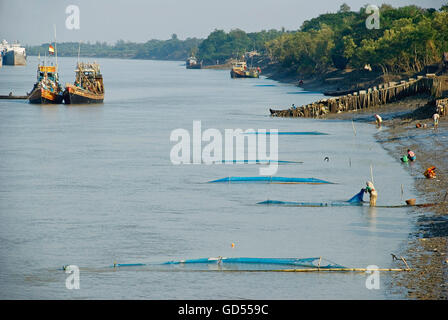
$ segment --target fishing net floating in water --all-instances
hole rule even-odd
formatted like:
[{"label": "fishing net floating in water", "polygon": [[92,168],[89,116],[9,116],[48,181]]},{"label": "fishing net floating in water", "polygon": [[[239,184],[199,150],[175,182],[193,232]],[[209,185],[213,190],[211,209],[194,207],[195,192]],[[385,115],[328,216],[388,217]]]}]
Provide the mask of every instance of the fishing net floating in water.
[{"label": "fishing net floating in water", "polygon": [[334,184],[331,182],[314,178],[297,178],[281,177],[259,176],[254,177],[228,177],[211,181],[208,183],[295,183],[316,184]]},{"label": "fishing net floating in water", "polygon": [[347,201],[325,202],[295,202],[289,201],[267,200],[256,204],[271,205],[282,205],[287,206],[308,207],[316,207],[339,206],[354,206],[354,205],[358,206],[363,204],[363,196],[365,192],[365,189],[361,189],[357,194]]},{"label": "fishing net floating in water", "polygon": [[302,132],[269,132],[271,131],[261,132],[255,131],[253,132],[246,132],[245,134],[256,134],[277,135],[329,135],[326,133],[316,131]]},{"label": "fishing net floating in water", "polygon": [[[111,267],[115,270],[122,268],[127,269],[137,268],[139,271],[172,272],[326,272],[364,272],[370,269],[362,268],[352,268],[343,266],[321,257],[303,258],[267,258],[245,257],[228,258],[219,256],[206,258],[178,260],[162,262],[138,263],[115,263],[107,267],[110,271]],[[377,271],[409,271],[411,270],[407,264],[406,269],[398,268],[378,268]],[[83,270],[104,272],[106,269],[85,268]],[[66,270],[65,265],[61,270]]]},{"label": "fishing net floating in water", "polygon": [[259,164],[268,164],[272,163],[281,164],[293,164],[293,163],[297,164],[301,164],[304,162],[300,161],[296,161],[280,160],[250,160],[246,159],[248,160],[222,160],[221,163],[237,163],[254,164],[252,163]]},{"label": "fishing net floating in water", "polygon": [[236,258],[218,257],[213,257],[209,258],[189,259],[184,260],[170,261],[159,263],[150,263],[146,264],[142,263],[116,264],[110,266],[115,268],[132,267],[148,267],[149,269],[162,271],[201,270],[206,271],[210,270],[247,271],[257,271],[281,270],[286,267],[317,268],[326,269],[345,268],[345,267],[320,257],[310,258],[263,258],[241,257]]}]

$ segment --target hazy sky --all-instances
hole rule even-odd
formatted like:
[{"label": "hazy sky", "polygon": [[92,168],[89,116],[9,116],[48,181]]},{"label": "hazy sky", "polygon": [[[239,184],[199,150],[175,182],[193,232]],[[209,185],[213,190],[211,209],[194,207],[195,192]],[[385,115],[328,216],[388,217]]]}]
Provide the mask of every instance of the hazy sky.
[{"label": "hazy sky", "polygon": [[[71,41],[104,41],[113,43],[120,39],[138,42],[144,42],[150,39],[167,39],[175,32],[179,38],[195,37],[204,38],[215,29],[223,29],[227,31],[236,27],[248,32],[284,27],[288,30],[297,30],[304,21],[323,13],[336,12],[345,1],[354,11],[367,4],[380,5],[385,2],[396,7],[411,4],[416,4],[422,7],[439,9],[447,0],[341,0],[225,0],[128,0],[124,1],[106,0],[0,0],[0,38],[10,41],[17,40],[24,44],[38,44],[54,40],[53,25],[56,25],[58,42]],[[66,7],[72,4],[80,8],[80,30],[70,30],[66,28]]]}]

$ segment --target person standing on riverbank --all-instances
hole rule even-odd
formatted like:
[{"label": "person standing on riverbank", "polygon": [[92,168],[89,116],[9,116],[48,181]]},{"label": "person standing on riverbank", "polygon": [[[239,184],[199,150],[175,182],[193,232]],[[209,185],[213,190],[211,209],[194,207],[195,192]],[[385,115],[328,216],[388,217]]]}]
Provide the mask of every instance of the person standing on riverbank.
[{"label": "person standing on riverbank", "polygon": [[438,126],[440,115],[438,113],[434,113],[433,118],[434,124],[434,128],[437,128]]},{"label": "person standing on riverbank", "polygon": [[378,194],[372,182],[370,181],[369,181],[365,184],[367,185],[366,190],[367,193],[368,191],[370,198],[370,206],[372,207],[376,206],[376,202],[378,195]]}]

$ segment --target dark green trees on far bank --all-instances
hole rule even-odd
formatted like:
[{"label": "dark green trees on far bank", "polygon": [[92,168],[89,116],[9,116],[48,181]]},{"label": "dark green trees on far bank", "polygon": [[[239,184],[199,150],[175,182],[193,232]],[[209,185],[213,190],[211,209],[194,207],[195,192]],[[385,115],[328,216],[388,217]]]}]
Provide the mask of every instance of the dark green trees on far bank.
[{"label": "dark green trees on far bank", "polygon": [[427,65],[440,62],[444,51],[448,51],[448,7],[444,6],[440,10],[420,8],[416,6],[410,6],[395,8],[389,5],[382,5],[379,9],[380,29],[369,29],[365,26],[368,15],[365,8],[361,8],[359,12],[354,12],[342,9],[337,13],[324,14],[303,23],[302,27],[297,32],[287,33],[266,43],[267,52],[271,59],[292,73],[313,74],[333,69],[342,69],[346,67],[361,68],[367,64],[384,72],[419,72]]},{"label": "dark green trees on far bank", "polygon": [[284,33],[284,31],[271,30],[267,31],[264,30],[260,32],[247,33],[239,29],[234,29],[227,33],[222,30],[215,30],[204,40],[200,43],[198,50],[198,57],[207,64],[223,63],[228,59],[241,57],[245,52],[255,50],[260,53],[264,53],[266,48],[265,44],[269,41],[278,37]]},{"label": "dark green trees on far bank", "polygon": [[[150,40],[144,43],[127,42],[120,40],[114,45],[98,42],[94,44],[86,43],[81,44],[81,52],[82,56],[172,60],[185,60],[192,52],[206,65],[222,63],[231,58],[239,58],[248,51],[255,50],[284,73],[307,75],[319,74],[338,69],[351,68],[363,68],[366,64],[385,74],[389,73],[418,72],[428,65],[440,62],[444,52],[448,52],[448,4],[438,9],[425,9],[414,5],[397,8],[384,4],[379,8],[379,28],[367,28],[366,21],[372,12],[366,12],[366,7],[362,7],[358,12],[352,11],[348,5],[343,4],[338,12],[324,14],[304,22],[297,31],[273,30],[247,33],[237,28],[228,32],[214,29],[206,39],[188,38],[181,41],[174,33],[169,40]],[[74,42],[58,43],[58,55],[63,56],[76,56],[78,52],[78,43]],[[48,49],[48,43],[41,46],[27,47],[28,55],[44,54]]]}]

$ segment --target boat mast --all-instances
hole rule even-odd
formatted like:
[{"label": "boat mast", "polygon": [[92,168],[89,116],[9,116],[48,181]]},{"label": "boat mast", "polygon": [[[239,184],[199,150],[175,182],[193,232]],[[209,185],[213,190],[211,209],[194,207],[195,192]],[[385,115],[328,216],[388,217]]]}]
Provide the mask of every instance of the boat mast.
[{"label": "boat mast", "polygon": [[81,42],[80,40],[78,50],[78,61],[77,62],[79,67],[80,50]]},{"label": "boat mast", "polygon": [[56,34],[56,26],[54,23],[54,34],[55,40],[54,38],[55,48],[55,59],[56,69],[56,73],[58,72],[58,68],[57,55],[57,49]]}]

